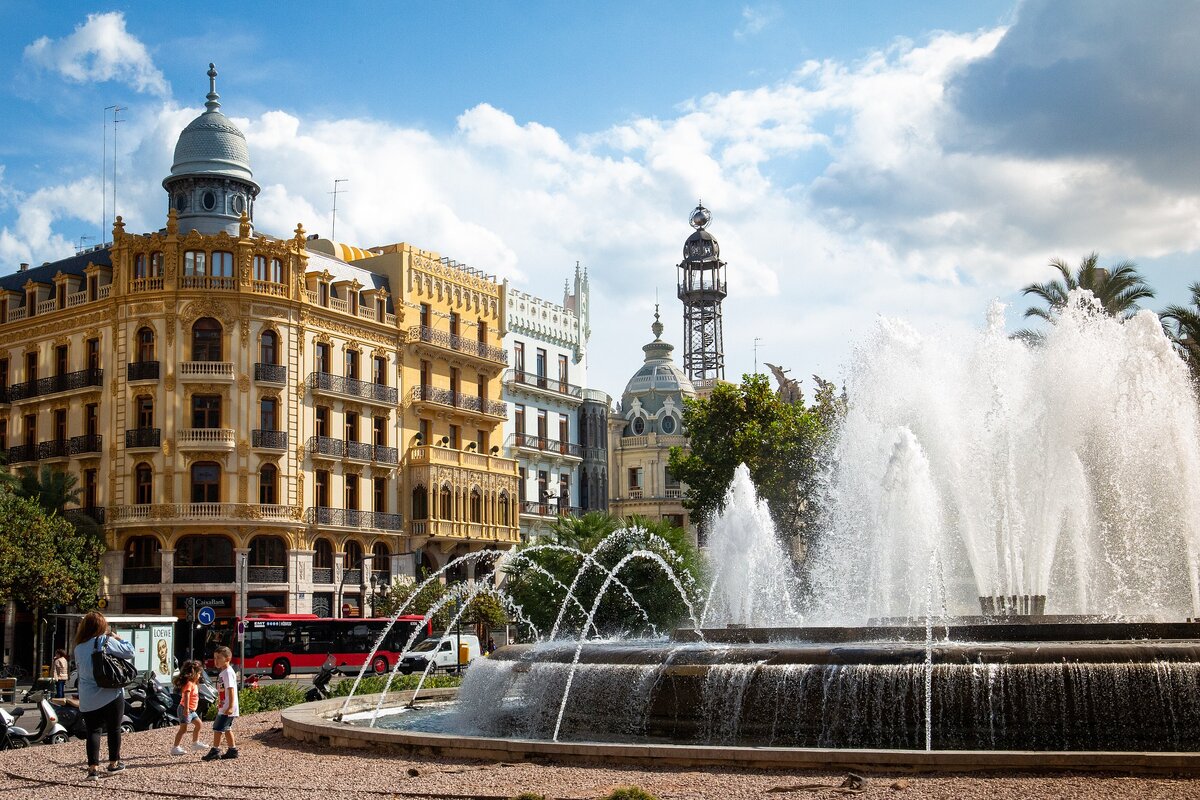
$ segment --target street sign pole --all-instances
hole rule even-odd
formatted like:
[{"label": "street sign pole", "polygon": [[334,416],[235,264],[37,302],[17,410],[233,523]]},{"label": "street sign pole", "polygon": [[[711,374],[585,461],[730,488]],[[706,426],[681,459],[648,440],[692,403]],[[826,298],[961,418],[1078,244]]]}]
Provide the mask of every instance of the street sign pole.
[{"label": "street sign pole", "polygon": [[195,610],[196,601],[195,597],[188,597],[185,603],[186,613],[186,618],[189,634],[189,660],[194,660],[194,652]]}]

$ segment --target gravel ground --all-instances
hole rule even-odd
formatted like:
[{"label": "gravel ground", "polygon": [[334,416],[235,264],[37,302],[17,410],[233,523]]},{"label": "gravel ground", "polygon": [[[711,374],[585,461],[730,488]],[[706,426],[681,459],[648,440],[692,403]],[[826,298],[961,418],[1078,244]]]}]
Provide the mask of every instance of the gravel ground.
[{"label": "gravel ground", "polygon": [[200,762],[198,755],[168,756],[174,730],[152,731],[125,736],[122,755],[129,769],[96,782],[83,781],[85,754],[83,741],[0,753],[0,796],[3,800],[97,798],[181,798],[323,800],[339,798],[471,798],[503,800],[525,790],[564,800],[598,799],[620,786],[637,785],[665,800],[689,800],[695,798],[792,798],[857,796],[900,800],[982,798],[1155,798],[1189,800],[1200,797],[1200,779],[1085,775],[912,775],[867,773],[863,792],[835,792],[846,773],[689,769],[515,764],[404,758],[346,750],[315,751],[283,738],[278,712],[248,716],[237,722],[241,758],[232,761]]}]

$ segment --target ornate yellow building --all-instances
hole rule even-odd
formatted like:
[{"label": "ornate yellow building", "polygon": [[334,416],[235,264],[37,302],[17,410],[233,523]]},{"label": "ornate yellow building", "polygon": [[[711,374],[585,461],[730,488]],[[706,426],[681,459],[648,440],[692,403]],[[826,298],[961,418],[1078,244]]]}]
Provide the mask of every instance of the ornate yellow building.
[{"label": "ornate yellow building", "polygon": [[0,278],[0,441],[14,469],[50,464],[78,475],[84,512],[103,524],[107,543],[102,591],[112,612],[181,614],[190,596],[228,616],[245,610],[361,614],[374,583],[443,565],[456,554],[488,547],[508,548],[519,540],[515,461],[498,456],[505,407],[500,401],[500,379],[507,362],[499,336],[503,290],[493,279],[405,243],[365,250],[307,237],[300,225],[288,239],[262,235],[252,225],[257,190],[243,134],[220,112],[212,68],[207,109],[180,134],[170,175],[163,181],[170,203],[165,229],[145,234],[128,233],[118,217],[111,245]]}]

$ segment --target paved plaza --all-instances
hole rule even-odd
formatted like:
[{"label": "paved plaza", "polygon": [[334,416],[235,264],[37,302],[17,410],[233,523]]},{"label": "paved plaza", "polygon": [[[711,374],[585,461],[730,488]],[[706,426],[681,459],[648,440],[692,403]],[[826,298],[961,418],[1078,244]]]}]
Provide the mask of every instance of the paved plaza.
[{"label": "paved plaza", "polygon": [[[691,800],[700,798],[841,797],[850,793],[833,789],[842,783],[846,773],[630,768],[413,759],[347,750],[313,750],[283,738],[279,713],[262,713],[238,720],[240,759],[203,763],[196,756],[167,756],[174,730],[151,731],[127,736],[124,741],[125,773],[92,782],[84,781],[84,742],[0,753],[0,794],[5,800],[95,798],[187,798],[319,800],[370,798],[471,798],[504,800],[526,790],[565,800],[600,799],[619,786],[637,785],[664,800]],[[866,773],[864,791],[852,794],[865,798],[1153,798],[1190,800],[1200,794],[1200,782],[1192,779],[1154,776],[1037,775],[911,775]]]}]

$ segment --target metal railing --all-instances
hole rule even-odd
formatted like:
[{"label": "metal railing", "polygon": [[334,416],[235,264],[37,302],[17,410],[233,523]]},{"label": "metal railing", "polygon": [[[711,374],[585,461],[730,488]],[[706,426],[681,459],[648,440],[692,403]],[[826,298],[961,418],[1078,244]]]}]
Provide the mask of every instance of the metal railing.
[{"label": "metal railing", "polygon": [[254,379],[259,382],[286,383],[287,379],[287,369],[286,365],[271,364],[263,363],[256,363],[254,366]]},{"label": "metal railing", "polygon": [[519,387],[531,387],[551,392],[575,399],[583,400],[583,387],[543,375],[515,369],[505,371],[504,381],[511,385]]},{"label": "metal railing", "polygon": [[326,391],[363,399],[372,400],[393,405],[398,402],[398,392],[396,388],[348,377],[335,375],[325,372],[314,372],[308,376],[307,381],[309,388],[316,391]]},{"label": "metal railing", "polygon": [[85,523],[89,520],[97,524],[104,525],[106,517],[106,511],[105,507],[92,506],[93,507],[86,507],[67,509],[62,513],[64,517],[76,524]]},{"label": "metal railing", "polygon": [[310,454],[334,457],[343,457],[366,461],[372,461],[393,464],[398,463],[398,450],[395,448],[372,444],[367,442],[349,441],[320,436],[312,436],[307,442],[306,449]]},{"label": "metal railing", "polygon": [[386,530],[401,530],[403,521],[401,515],[393,513],[324,507],[310,507],[306,509],[305,520],[311,524],[358,528],[372,528]]},{"label": "metal railing", "polygon": [[329,567],[314,567],[312,570],[312,580],[314,584],[333,584],[333,569]]},{"label": "metal railing", "polygon": [[345,569],[343,572],[343,584],[353,586],[357,586],[361,585],[362,579],[362,568],[355,568],[353,569]]},{"label": "metal railing", "polygon": [[504,349],[492,346],[488,344],[447,332],[434,329],[428,326],[412,326],[408,332],[408,342],[420,341],[470,355],[499,364],[508,364],[508,353]]},{"label": "metal railing", "polygon": [[154,380],[159,379],[160,373],[160,363],[157,361],[141,361],[137,362],[130,362],[127,366],[127,381]]},{"label": "metal railing", "polygon": [[288,446],[288,433],[285,431],[280,431],[256,429],[252,431],[252,437],[251,446],[257,448],[286,450]]},{"label": "metal railing", "polygon": [[574,506],[563,506],[554,501],[541,502],[531,501],[520,501],[520,513],[546,517],[561,516],[582,517],[586,512],[582,507]]},{"label": "metal railing", "polygon": [[9,388],[9,398],[13,401],[94,386],[103,386],[103,369],[95,368],[82,370],[20,383],[12,384]]},{"label": "metal railing", "polygon": [[161,584],[162,580],[162,573],[161,566],[124,566],[122,572],[122,583],[128,585],[129,584],[146,585]]},{"label": "metal railing", "polygon": [[174,583],[181,584],[215,583],[233,583],[236,579],[236,567],[232,565],[221,565],[219,566],[174,566],[173,571],[173,577]]},{"label": "metal railing", "polygon": [[92,434],[42,442],[38,446],[38,459],[46,459],[68,457],[84,453],[101,452],[102,448],[102,435]]},{"label": "metal railing", "polygon": [[288,583],[288,567],[284,565],[282,566],[249,566],[247,569],[247,581],[253,583]]},{"label": "metal railing", "polygon": [[137,428],[126,431],[125,446],[127,449],[138,448],[156,448],[160,446],[161,442],[161,430],[158,428]]},{"label": "metal railing", "polygon": [[26,444],[24,445],[19,445],[8,448],[7,463],[12,464],[31,461],[36,461],[38,458],[38,444]]},{"label": "metal railing", "polygon": [[507,405],[503,402],[479,397],[475,395],[465,394],[427,385],[420,385],[412,387],[410,394],[410,402],[430,402],[499,417],[507,417]]},{"label": "metal railing", "polygon": [[576,443],[566,442],[526,433],[514,433],[509,438],[507,446],[537,450],[542,452],[555,453],[572,457],[582,458],[583,452],[583,447]]}]

